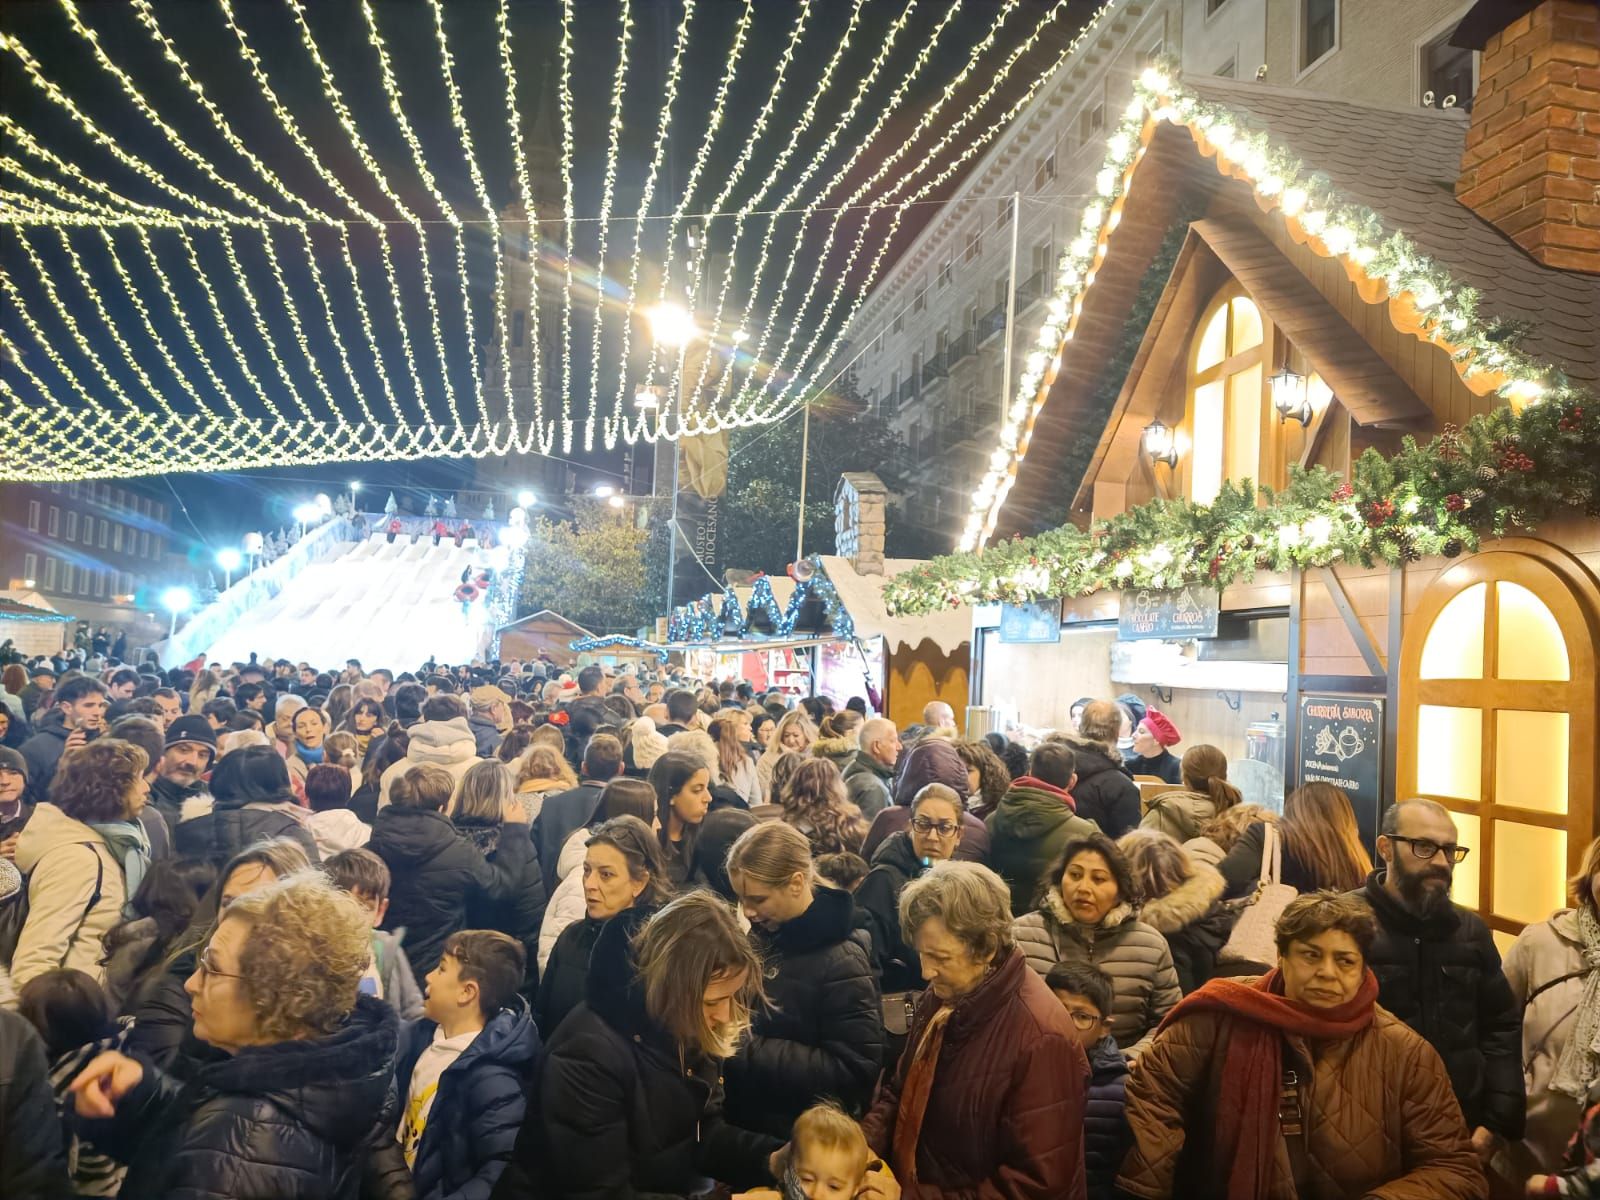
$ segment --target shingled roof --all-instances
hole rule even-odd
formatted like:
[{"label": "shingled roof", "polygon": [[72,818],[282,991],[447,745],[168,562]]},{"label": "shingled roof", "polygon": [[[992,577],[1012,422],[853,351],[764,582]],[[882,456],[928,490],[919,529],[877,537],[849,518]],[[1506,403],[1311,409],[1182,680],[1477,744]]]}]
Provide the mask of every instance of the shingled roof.
[{"label": "shingled roof", "polygon": [[1232,109],[1242,127],[1253,128],[1300,157],[1308,169],[1325,173],[1342,196],[1377,212],[1386,229],[1401,231],[1451,275],[1482,292],[1481,313],[1530,324],[1519,345],[1529,355],[1562,367],[1575,384],[1600,385],[1600,277],[1545,267],[1454,197],[1469,116],[1461,109],[1391,108],[1365,106],[1321,97],[1305,91],[1205,78],[1184,80],[1186,88],[1199,98]]}]

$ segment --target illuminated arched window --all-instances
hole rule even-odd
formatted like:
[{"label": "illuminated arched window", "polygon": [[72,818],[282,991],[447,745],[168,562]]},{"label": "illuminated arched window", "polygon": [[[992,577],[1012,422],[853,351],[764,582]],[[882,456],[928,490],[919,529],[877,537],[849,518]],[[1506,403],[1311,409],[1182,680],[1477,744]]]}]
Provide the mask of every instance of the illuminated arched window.
[{"label": "illuminated arched window", "polygon": [[1261,432],[1265,415],[1265,356],[1268,340],[1262,315],[1255,304],[1236,287],[1229,287],[1218,297],[1199,323],[1191,353],[1188,383],[1188,420],[1190,432],[1189,495],[1195,502],[1208,503],[1215,498],[1224,480],[1260,479]]}]

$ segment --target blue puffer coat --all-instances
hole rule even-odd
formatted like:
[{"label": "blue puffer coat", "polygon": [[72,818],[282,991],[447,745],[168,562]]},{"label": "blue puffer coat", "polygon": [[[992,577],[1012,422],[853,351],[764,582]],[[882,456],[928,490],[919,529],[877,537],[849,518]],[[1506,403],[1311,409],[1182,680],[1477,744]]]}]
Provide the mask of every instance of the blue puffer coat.
[{"label": "blue puffer coat", "polygon": [[1084,1125],[1087,1189],[1089,1200],[1112,1200],[1119,1195],[1115,1186],[1116,1177],[1132,1141],[1130,1129],[1125,1114],[1125,1085],[1129,1070],[1126,1061],[1113,1036],[1107,1035],[1089,1049],[1090,1079]]},{"label": "blue puffer coat", "polygon": [[[442,1073],[412,1169],[418,1200],[487,1200],[511,1156],[525,1113],[526,1099],[540,1042],[525,998],[516,995],[511,1005],[498,1011],[464,1052]],[[403,1032],[396,1067],[397,1091],[404,1102],[417,1060],[434,1038],[436,1023],[425,1018],[410,1023]]]}]

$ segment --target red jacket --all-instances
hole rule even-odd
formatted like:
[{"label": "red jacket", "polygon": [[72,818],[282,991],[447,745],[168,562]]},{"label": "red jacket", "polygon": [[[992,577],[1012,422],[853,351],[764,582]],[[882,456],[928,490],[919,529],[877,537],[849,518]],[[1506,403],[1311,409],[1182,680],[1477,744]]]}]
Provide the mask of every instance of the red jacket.
[{"label": "red jacket", "polygon": [[[1089,1068],[1064,1008],[1014,947],[999,969],[960,1002],[946,1029],[916,1150],[916,1181],[909,1181],[902,1164],[890,1162],[908,1200],[932,1200],[948,1196],[1005,1198],[1009,1200],[1086,1200],[1083,1136]],[[918,1003],[904,1053],[862,1125],[876,1154],[889,1155],[906,1069],[925,1028],[943,1002],[929,990]]]}]

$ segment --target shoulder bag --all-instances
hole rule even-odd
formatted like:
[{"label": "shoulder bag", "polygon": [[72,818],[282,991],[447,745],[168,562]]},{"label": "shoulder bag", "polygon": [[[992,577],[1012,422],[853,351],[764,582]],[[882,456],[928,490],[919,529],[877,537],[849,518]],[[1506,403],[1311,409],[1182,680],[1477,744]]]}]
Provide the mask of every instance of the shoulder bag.
[{"label": "shoulder bag", "polygon": [[1281,837],[1275,825],[1267,822],[1264,829],[1260,878],[1253,894],[1237,921],[1227,942],[1218,954],[1218,961],[1224,963],[1252,963],[1267,968],[1277,960],[1275,925],[1283,911],[1298,894],[1295,889],[1281,882]]}]

